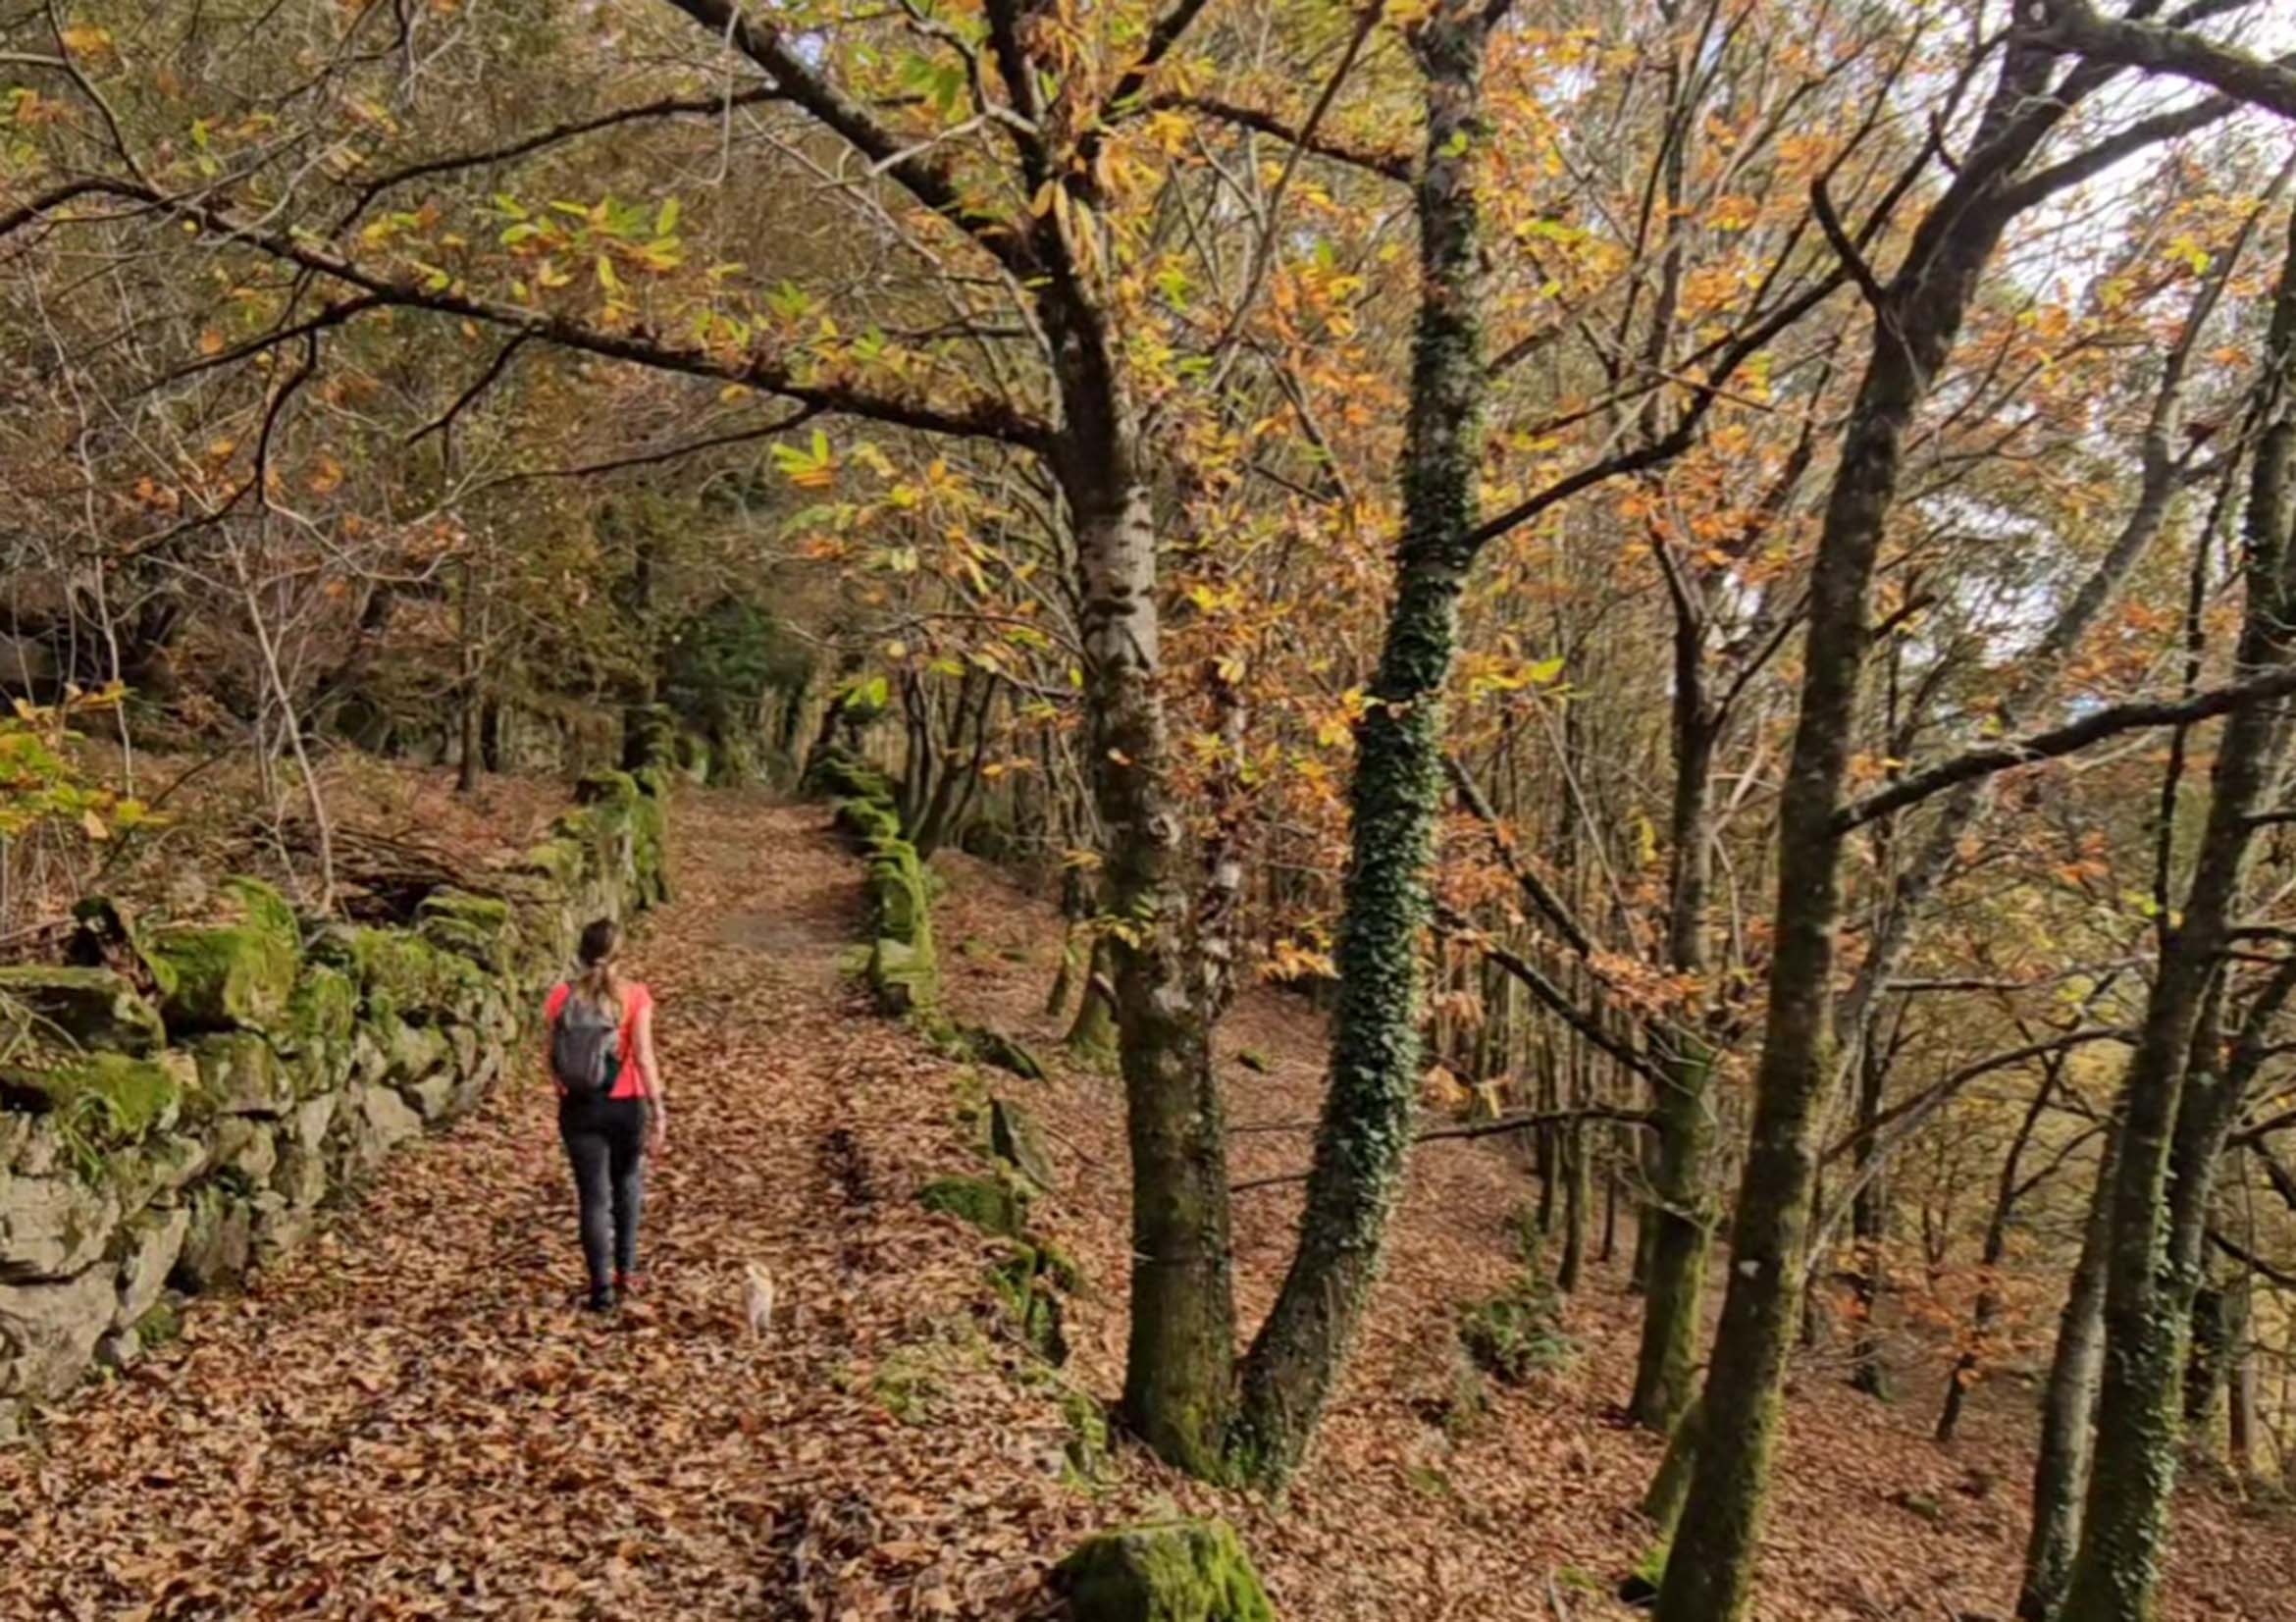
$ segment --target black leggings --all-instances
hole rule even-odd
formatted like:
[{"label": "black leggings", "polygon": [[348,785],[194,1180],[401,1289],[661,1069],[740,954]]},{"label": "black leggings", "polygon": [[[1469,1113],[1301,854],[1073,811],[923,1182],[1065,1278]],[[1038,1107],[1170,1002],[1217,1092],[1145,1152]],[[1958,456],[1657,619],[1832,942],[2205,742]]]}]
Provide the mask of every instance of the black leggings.
[{"label": "black leggings", "polygon": [[635,1099],[560,1100],[559,1130],[570,1161],[578,1197],[580,1236],[592,1289],[603,1290],[613,1282],[613,1274],[634,1272],[644,1184],[645,1147],[650,1123],[648,1101]]}]

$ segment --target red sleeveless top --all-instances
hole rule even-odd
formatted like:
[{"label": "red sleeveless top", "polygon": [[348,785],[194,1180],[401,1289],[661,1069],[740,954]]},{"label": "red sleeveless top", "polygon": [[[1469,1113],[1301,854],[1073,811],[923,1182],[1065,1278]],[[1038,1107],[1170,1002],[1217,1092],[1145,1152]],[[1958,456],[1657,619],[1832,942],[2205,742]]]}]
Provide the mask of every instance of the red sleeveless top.
[{"label": "red sleeveless top", "polygon": [[[636,1039],[640,1015],[654,1006],[650,989],[644,983],[632,982],[621,987],[622,1015],[618,1040],[619,1072],[607,1097],[618,1100],[652,1097],[651,1079],[644,1073]],[[554,1025],[572,992],[571,984],[563,981],[552,988],[546,1002],[546,1020]]]}]

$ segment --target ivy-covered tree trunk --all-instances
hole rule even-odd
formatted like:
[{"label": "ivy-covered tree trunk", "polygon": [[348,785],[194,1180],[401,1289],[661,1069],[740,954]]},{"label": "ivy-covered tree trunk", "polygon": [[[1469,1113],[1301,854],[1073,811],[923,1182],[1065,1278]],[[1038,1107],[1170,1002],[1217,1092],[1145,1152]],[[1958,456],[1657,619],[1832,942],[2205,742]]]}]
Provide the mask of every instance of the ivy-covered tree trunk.
[{"label": "ivy-covered tree trunk", "polygon": [[1490,11],[1474,0],[1441,0],[1412,37],[1427,88],[1426,155],[1416,188],[1421,247],[1421,285],[1402,479],[1405,530],[1382,660],[1358,733],[1352,795],[1352,855],[1345,884],[1331,1072],[1294,1260],[1244,1369],[1234,1456],[1239,1472],[1265,1482],[1281,1482],[1298,1466],[1354,1336],[1379,1269],[1389,1218],[1400,1190],[1420,1074],[1421,936],[1431,912],[1425,876],[1444,782],[1441,763],[1442,691],[1454,658],[1459,599],[1472,558],[1487,385],[1482,325],[1483,276],[1475,172],[1485,134],[1481,83]]},{"label": "ivy-covered tree trunk", "polygon": [[[1844,831],[1837,825],[1855,730],[1872,572],[1899,483],[1905,436],[1954,343],[1981,275],[2011,214],[1991,195],[2004,174],[1989,163],[1984,172],[1966,171],[1924,217],[1892,283],[1878,289],[1872,351],[1850,417],[1812,568],[1799,719],[1780,810],[1778,885],[1767,1016],[1748,1147],[1732,1230],[1730,1281],[1702,1400],[1703,1416],[1688,1499],[1700,1507],[1677,1532],[1656,1609],[1657,1622],[1738,1622],[1747,1615],[1772,1458],[1781,1423],[1781,1388],[1802,1299],[1806,1235],[1817,1166],[1817,1134],[1836,1065],[1831,1019]],[[2046,82],[2046,64],[2013,54],[1978,131],[1980,146],[2024,117],[2031,81]]]},{"label": "ivy-covered tree trunk", "polygon": [[[2226,721],[2211,774],[2207,816],[2186,900],[2166,939],[2125,1083],[2121,1147],[2113,1187],[2105,1309],[2107,1350],[2099,1397],[2096,1453],[2064,1614],[2086,1622],[2154,1622],[2181,1433],[2179,1396],[2192,1305],[2201,1282],[2211,1180],[2245,1079],[2211,1027],[2256,826],[2252,821],[2285,756],[2289,728],[2283,706],[2267,704],[2238,710]],[[2243,531],[2247,601],[2236,659],[2247,675],[2284,664],[2296,654],[2296,223],[2292,223],[2277,287],[2254,416],[2257,432]]]}]

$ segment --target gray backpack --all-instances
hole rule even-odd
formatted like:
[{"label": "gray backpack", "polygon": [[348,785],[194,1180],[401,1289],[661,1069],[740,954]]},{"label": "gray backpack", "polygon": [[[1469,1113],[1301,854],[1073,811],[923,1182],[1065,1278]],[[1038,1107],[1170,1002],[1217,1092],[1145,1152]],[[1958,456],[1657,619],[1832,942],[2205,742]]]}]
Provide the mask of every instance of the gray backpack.
[{"label": "gray backpack", "polygon": [[619,1021],[616,1013],[571,988],[551,1033],[551,1065],[554,1075],[570,1098],[603,1098],[609,1095],[620,1072]]}]

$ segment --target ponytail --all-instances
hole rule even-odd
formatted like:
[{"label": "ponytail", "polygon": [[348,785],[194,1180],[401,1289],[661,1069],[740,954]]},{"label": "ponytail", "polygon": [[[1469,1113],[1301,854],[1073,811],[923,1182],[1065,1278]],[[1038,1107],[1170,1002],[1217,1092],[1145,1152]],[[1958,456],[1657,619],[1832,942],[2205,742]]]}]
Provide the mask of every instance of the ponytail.
[{"label": "ponytail", "polygon": [[617,979],[613,967],[620,945],[620,929],[609,917],[592,921],[583,931],[578,948],[581,968],[575,984],[577,991],[589,1001],[618,1017],[620,1012]]}]

